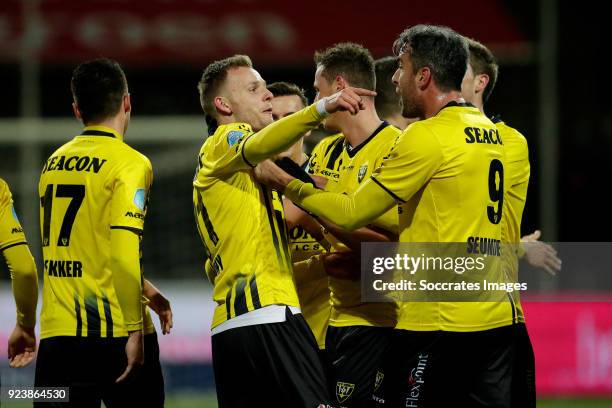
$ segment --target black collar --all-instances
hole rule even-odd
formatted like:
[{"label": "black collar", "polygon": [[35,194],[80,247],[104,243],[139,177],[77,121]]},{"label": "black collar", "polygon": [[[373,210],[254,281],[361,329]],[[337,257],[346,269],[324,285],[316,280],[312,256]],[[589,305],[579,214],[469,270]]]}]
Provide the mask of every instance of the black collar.
[{"label": "black collar", "polygon": [[93,130],[89,129],[91,130],[84,130],[81,134],[81,135],[86,136],[103,136],[116,138],[114,134],[110,132],[106,132],[98,130]]},{"label": "black collar", "polygon": [[347,153],[351,158],[355,156],[358,152],[360,150],[379,133],[386,127],[390,125],[387,121],[383,121],[375,131],[365,140],[360,144],[358,146],[354,147],[351,149],[349,149],[349,144],[345,137],[345,141],[344,146]]},{"label": "black collar", "polygon": [[502,122],[503,122],[503,120],[500,114],[495,114],[489,119],[495,124]]},{"label": "black collar", "polygon": [[444,109],[450,107],[471,107],[475,108],[476,107],[472,104],[468,102],[458,102],[453,100],[448,103],[443,107],[442,107],[438,113],[442,111]]}]

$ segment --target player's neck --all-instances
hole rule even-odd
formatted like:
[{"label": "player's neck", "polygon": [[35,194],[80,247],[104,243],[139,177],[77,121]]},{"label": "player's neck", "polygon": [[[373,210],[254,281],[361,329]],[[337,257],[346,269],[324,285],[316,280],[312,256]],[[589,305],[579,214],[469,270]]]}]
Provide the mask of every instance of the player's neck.
[{"label": "player's neck", "polygon": [[302,165],[308,160],[308,156],[304,153],[303,152],[303,139],[299,139],[301,140],[295,144],[291,147],[290,152],[289,158],[294,162],[301,166]]},{"label": "player's neck", "polygon": [[290,157],[292,161],[301,166],[308,160],[308,156],[304,153],[300,151],[296,151],[298,152],[293,153],[291,157]]},{"label": "player's neck", "polygon": [[119,117],[109,118],[109,119],[97,122],[89,122],[85,124],[86,127],[95,126],[101,126],[109,128],[113,130],[120,136],[121,140],[124,138],[125,120]]},{"label": "player's neck", "polygon": [[402,130],[403,130],[410,124],[414,122],[419,120],[419,118],[407,118],[400,114],[402,113],[398,113],[384,118],[388,123]]},{"label": "player's neck", "polygon": [[473,102],[474,106],[478,108],[483,115],[487,115],[485,114],[484,105],[484,104],[482,100],[478,100]]},{"label": "player's neck", "polygon": [[361,111],[355,116],[346,113],[340,126],[340,130],[348,142],[352,147],[356,147],[371,136],[374,132],[381,124],[381,120],[373,107]]},{"label": "player's neck", "polygon": [[436,91],[425,96],[425,100],[423,105],[424,109],[424,118],[426,119],[430,118],[434,116],[444,107],[451,102],[466,103],[459,91],[455,91],[445,92]]}]

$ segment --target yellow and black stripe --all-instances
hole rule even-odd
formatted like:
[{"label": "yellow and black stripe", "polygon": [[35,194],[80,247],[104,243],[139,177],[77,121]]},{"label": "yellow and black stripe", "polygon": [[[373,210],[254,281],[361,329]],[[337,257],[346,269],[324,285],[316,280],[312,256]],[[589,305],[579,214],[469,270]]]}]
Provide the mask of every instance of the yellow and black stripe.
[{"label": "yellow and black stripe", "polygon": [[[98,305],[98,298],[94,293],[90,293],[83,297],[83,304],[85,309],[86,317],[87,331],[86,336],[90,338],[99,338],[102,336],[100,311]],[[114,323],[109,298],[104,294],[101,298],[104,312],[106,332],[106,338],[110,338],[114,337]],[[76,325],[76,337],[83,337],[83,321],[81,313],[82,310],[81,301],[78,294],[74,294]]]},{"label": "yellow and black stripe", "polygon": [[259,296],[259,292],[256,280],[256,276],[254,273],[250,278],[244,277],[237,279],[233,287],[228,292],[226,296],[226,314],[227,320],[260,308],[262,307]]},{"label": "yellow and black stripe", "polygon": [[278,193],[263,186],[261,186],[262,190],[262,195],[264,199],[264,204],[266,209],[274,246],[276,251],[278,261],[281,268],[286,268],[286,270],[291,271],[292,267],[291,258],[289,252],[289,246],[287,236],[286,225],[282,211],[282,207],[277,209],[274,208],[272,195],[276,193],[276,201],[282,206],[282,202]]}]

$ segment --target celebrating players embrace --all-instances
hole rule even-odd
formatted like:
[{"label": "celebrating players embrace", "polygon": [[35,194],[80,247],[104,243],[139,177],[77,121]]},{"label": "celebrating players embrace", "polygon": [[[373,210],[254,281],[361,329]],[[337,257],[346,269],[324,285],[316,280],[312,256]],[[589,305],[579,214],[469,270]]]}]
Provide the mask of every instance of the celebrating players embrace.
[{"label": "celebrating players embrace", "polygon": [[[237,55],[210,63],[205,69],[197,88],[210,133],[197,155],[197,171],[193,184],[193,206],[197,226],[206,255],[205,270],[213,288],[212,352],[219,407],[535,407],[534,360],[518,293],[506,293],[499,301],[364,302],[359,278],[362,242],[436,243],[494,242],[497,250],[487,254],[516,282],[519,258],[530,250],[520,246],[520,228],[530,171],[526,139],[517,131],[484,115],[484,105],[497,80],[497,63],[488,48],[445,27],[419,24],[403,31],[393,44],[394,56],[375,62],[367,49],[355,43],[339,43],[315,54],[314,103],[309,105],[301,88],[281,81],[268,87],[248,56]],[[150,160],[123,142],[131,116],[131,101],[124,73],[116,61],[101,59],[84,63],[74,70],[71,84],[74,114],[85,125],[82,133],[56,150],[43,165],[39,186],[44,279],[40,342],[35,385],[71,387],[71,407],[105,402],[106,406],[164,406],[164,397],[157,339],[146,304],[160,315],[164,335],[173,326],[169,301],[142,275],[140,247],[153,175]],[[8,344],[12,367],[28,365],[37,349],[34,332],[37,285],[35,269],[6,184],[0,179],[0,247],[13,273],[18,322]],[[322,140],[308,157],[302,150],[303,137],[320,125],[334,134]],[[559,262],[552,254],[543,266],[559,269]],[[491,267],[483,276],[492,281],[498,272]],[[514,245],[515,251],[498,250],[503,243]]]}]

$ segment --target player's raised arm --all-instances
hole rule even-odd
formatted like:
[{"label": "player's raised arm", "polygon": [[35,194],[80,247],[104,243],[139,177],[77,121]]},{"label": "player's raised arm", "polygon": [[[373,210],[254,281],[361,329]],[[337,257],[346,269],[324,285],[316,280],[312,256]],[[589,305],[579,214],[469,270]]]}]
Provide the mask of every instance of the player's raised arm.
[{"label": "player's raised arm", "polygon": [[398,202],[404,202],[410,199],[427,181],[441,164],[442,156],[440,145],[436,138],[420,125],[414,123],[399,139],[383,163],[365,183],[352,195],[345,195],[325,192],[317,189],[310,184],[306,184],[288,175],[276,166],[267,162],[256,171],[257,176],[261,181],[278,189],[299,206],[345,229],[353,230],[370,223],[390,209]]},{"label": "player's raised arm", "polygon": [[304,109],[270,124],[245,141],[244,155],[248,162],[254,165],[270,157],[287,149],[292,145],[306,132],[317,126],[327,115],[339,111],[347,111],[354,115],[364,108],[362,97],[369,96],[376,96],[375,92],[367,89],[348,87]]},{"label": "player's raised arm", "polygon": [[[258,180],[275,188],[284,191],[285,196],[301,207],[347,230],[353,230],[369,223],[393,207],[397,203],[383,189],[371,182],[366,182],[354,195],[346,195],[327,192],[320,190],[308,183],[304,183],[290,176],[273,163],[266,162],[257,167],[256,176]],[[367,205],[356,206],[360,202],[367,202]]]}]

